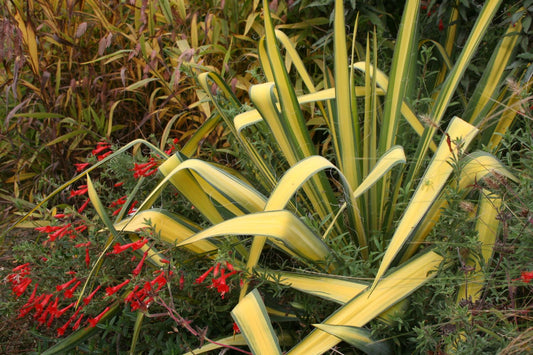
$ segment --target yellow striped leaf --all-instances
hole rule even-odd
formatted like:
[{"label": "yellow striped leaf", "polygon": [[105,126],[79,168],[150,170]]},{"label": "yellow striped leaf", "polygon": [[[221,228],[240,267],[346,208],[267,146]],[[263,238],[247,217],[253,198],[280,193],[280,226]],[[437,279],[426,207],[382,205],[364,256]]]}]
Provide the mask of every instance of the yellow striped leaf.
[{"label": "yellow striped leaf", "polygon": [[277,337],[273,329],[264,304],[257,290],[253,290],[241,300],[232,311],[231,314],[238,326],[253,354],[282,354],[280,349]]},{"label": "yellow striped leaf", "polygon": [[[372,292],[368,289],[352,299],[326,319],[322,324],[362,327],[388,308],[402,300],[421,286],[428,280],[436,275],[435,271],[442,261],[442,257],[433,252],[428,252],[404,264],[381,281]],[[321,330],[316,329],[287,353],[291,355],[300,354],[322,354],[340,342],[339,338]]]},{"label": "yellow striped leaf", "polygon": [[424,216],[432,206],[453,170],[453,166],[450,164],[452,159],[457,156],[460,149],[466,149],[477,133],[478,130],[473,126],[455,116],[446,132],[450,138],[449,143],[445,137],[438,148],[407,207],[397,227],[384,255],[372,287],[374,289],[385,272],[417,227]]},{"label": "yellow striped leaf", "polygon": [[377,342],[371,338],[371,332],[365,328],[349,326],[322,324],[313,324],[314,327],[335,336],[360,350],[369,355],[379,355],[392,354],[392,351],[386,342]]},{"label": "yellow striped leaf", "polygon": [[323,262],[329,254],[329,250],[319,237],[318,237],[299,219],[290,211],[271,211],[249,214],[233,218],[217,224],[202,231],[182,242],[177,245],[182,246],[209,238],[232,235],[260,235],[268,237],[273,242],[284,250],[289,251],[302,257],[306,260],[317,262]]}]

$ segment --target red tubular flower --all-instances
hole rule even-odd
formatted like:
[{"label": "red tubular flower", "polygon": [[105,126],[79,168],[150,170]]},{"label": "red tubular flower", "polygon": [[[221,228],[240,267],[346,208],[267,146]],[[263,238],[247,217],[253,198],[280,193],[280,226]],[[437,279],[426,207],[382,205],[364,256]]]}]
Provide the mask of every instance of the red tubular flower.
[{"label": "red tubular flower", "polygon": [[38,283],[36,283],[32,292],[32,293],[29,298],[26,304],[27,305],[35,299],[36,292],[38,287]]},{"label": "red tubular flower", "polygon": [[80,225],[74,228],[75,231],[79,233],[80,233],[88,229],[88,227],[87,226],[82,224],[83,225]]},{"label": "red tubular flower", "polygon": [[131,247],[131,243],[129,244],[121,245],[118,243],[116,243],[113,247],[113,252],[112,250],[111,254],[119,254],[125,251],[126,250]]},{"label": "red tubular flower", "polygon": [[22,264],[12,269],[13,272],[15,272],[23,270],[29,270],[30,263],[28,262],[29,263]]},{"label": "red tubular flower", "polygon": [[84,314],[81,314],[77,321],[75,323],[72,328],[73,330],[77,330],[79,327],[84,316]]},{"label": "red tubular flower", "polygon": [[131,302],[133,298],[136,294],[137,290],[138,292],[139,286],[137,285],[135,285],[134,289],[125,297],[125,301],[126,303]]},{"label": "red tubular flower", "polygon": [[213,275],[213,277],[217,277],[218,274],[220,269],[221,264],[219,263],[217,263],[214,270]]},{"label": "red tubular flower", "polygon": [[130,170],[134,171],[134,178],[146,177],[154,174],[157,172],[157,168],[158,164],[153,157],[151,157],[148,162],[140,164],[134,163],[134,168]]},{"label": "red tubular flower", "polygon": [[38,317],[41,313],[53,295],[54,294],[45,294],[47,295],[42,295],[43,297],[42,301],[40,296],[38,299],[39,299],[39,302],[36,301],[35,306],[36,312],[35,317]]},{"label": "red tubular flower", "polygon": [[[47,308],[45,312],[46,315],[46,313],[51,315],[51,319],[49,323],[51,323],[51,320],[56,316],[58,309],[57,309],[59,298],[57,295],[53,303],[49,303]],[[48,326],[49,328],[49,325]]]},{"label": "red tubular flower", "polygon": [[[153,287],[157,282],[158,286],[155,290],[156,292],[160,290],[167,282],[167,280],[164,274],[164,272],[160,272],[158,276],[153,280],[150,283],[152,287]],[[172,272],[170,272],[170,275],[172,275]]]},{"label": "red tubular flower", "polygon": [[87,267],[91,266],[90,265],[90,257],[89,250],[88,246],[85,250],[85,262]]},{"label": "red tubular flower", "polygon": [[236,322],[234,322],[233,325],[233,329],[234,333],[240,333],[240,330]]},{"label": "red tubular flower", "polygon": [[443,31],[444,30],[444,26],[442,18],[441,20],[440,18],[438,27],[439,31]]},{"label": "red tubular flower", "polygon": [[101,319],[109,309],[109,307],[106,307],[103,312],[102,312],[97,316],[93,318],[88,319],[88,324],[89,322],[90,327],[95,327],[96,325]]},{"label": "red tubular flower", "polygon": [[96,156],[97,155],[107,150],[111,147],[109,143],[105,142],[98,142],[97,145],[97,149],[96,147],[93,151],[92,149],[92,154]]},{"label": "red tubular flower", "polygon": [[101,287],[101,285],[99,285],[93,292],[86,297],[85,297],[83,301],[85,305],[88,305],[89,303],[92,299],[96,293]]},{"label": "red tubular flower", "polygon": [[180,272],[179,287],[180,290],[183,290],[185,282],[185,280],[183,272]]},{"label": "red tubular flower", "polygon": [[113,287],[107,287],[106,290],[106,297],[112,295],[118,291],[123,287],[129,283],[131,281],[128,279],[126,280],[120,284]]},{"label": "red tubular flower", "polygon": [[86,208],[88,205],[90,200],[88,199],[86,199],[84,203],[77,209],[77,211],[79,214],[83,213],[83,212]]},{"label": "red tubular flower", "polygon": [[204,274],[203,274],[195,280],[195,284],[198,284],[203,283],[203,282],[205,279],[214,268],[212,265]]},{"label": "red tubular flower", "polygon": [[25,308],[21,308],[17,317],[19,319],[24,317],[33,309],[33,305]]},{"label": "red tubular flower", "polygon": [[15,293],[18,299],[26,290],[29,285],[31,284],[32,280],[33,279],[27,278],[23,278],[20,283],[19,283],[15,286],[12,289],[13,293]]},{"label": "red tubular flower", "polygon": [[75,163],[74,166],[76,167],[76,171],[79,172],[83,171],[84,170],[90,166],[90,163]]},{"label": "red tubular flower", "polygon": [[63,336],[66,331],[68,327],[72,321],[70,318],[64,325],[57,329],[57,336],[59,337]]},{"label": "red tubular flower", "polygon": [[74,247],[76,248],[85,247],[89,247],[91,244],[91,242],[89,241],[85,243],[80,243],[75,245]]},{"label": "red tubular flower", "polygon": [[126,202],[127,196],[123,196],[117,199],[117,200],[112,202],[109,206],[109,208],[112,208],[117,206],[122,205]]},{"label": "red tubular flower", "polygon": [[77,190],[72,190],[70,194],[70,197],[73,197],[83,195],[87,193],[88,192],[88,188],[87,185],[80,185]]},{"label": "red tubular flower", "polygon": [[135,277],[136,276],[140,273],[144,262],[148,253],[148,251],[146,251],[143,255],[142,259],[140,261],[135,268],[132,273]]},{"label": "red tubular flower", "polygon": [[522,274],[521,275],[520,280],[526,283],[529,283],[533,278],[533,271],[524,271],[520,273]]},{"label": "red tubular flower", "polygon": [[38,227],[34,228],[35,230],[44,233],[48,233],[46,234],[52,233],[56,231],[62,227],[60,226],[44,226],[42,227]]},{"label": "red tubular flower", "polygon": [[74,292],[81,283],[81,281],[78,281],[72,288],[68,289],[65,290],[64,294],[64,298],[67,299],[72,298]]},{"label": "red tubular flower", "polygon": [[138,201],[136,200],[134,201],[133,201],[129,209],[128,210],[128,215],[131,215],[135,213],[136,212],[136,208],[135,208],[138,203]]},{"label": "red tubular flower", "polygon": [[109,151],[101,155],[97,156],[97,160],[100,161],[107,157],[108,156],[112,154],[112,151]]},{"label": "red tubular flower", "polygon": [[120,187],[125,183],[123,182],[117,182],[119,183],[115,183],[114,186],[115,187]]},{"label": "red tubular flower", "polygon": [[71,227],[71,223],[69,223],[65,225],[56,230],[54,233],[48,235],[48,241],[53,242],[58,238],[60,239],[64,236],[69,232],[69,228]]},{"label": "red tubular flower", "polygon": [[63,284],[59,285],[56,286],[56,291],[59,292],[69,287],[75,282],[77,281],[77,278],[75,277],[73,278],[67,282]]},{"label": "red tubular flower", "polygon": [[61,317],[67,310],[73,307],[76,303],[77,302],[72,302],[72,303],[65,307],[60,310],[57,310],[55,315],[57,319],[58,318]]},{"label": "red tubular flower", "polygon": [[140,239],[135,242],[131,244],[132,250],[137,250],[144,246],[148,241],[148,239]]}]

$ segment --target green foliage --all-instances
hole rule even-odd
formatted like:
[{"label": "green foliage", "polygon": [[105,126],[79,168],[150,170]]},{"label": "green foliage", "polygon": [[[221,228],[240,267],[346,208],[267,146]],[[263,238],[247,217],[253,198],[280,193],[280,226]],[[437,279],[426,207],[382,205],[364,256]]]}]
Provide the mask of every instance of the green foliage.
[{"label": "green foliage", "polygon": [[[25,243],[15,250],[33,264],[41,262],[38,255],[49,251],[45,277],[49,289],[62,282],[56,270],[76,266],[85,284],[77,293],[81,301],[97,284],[123,290],[96,300],[87,309],[98,328],[86,327],[57,342],[49,354],[66,347],[89,352],[130,351],[182,352],[223,337],[224,346],[247,345],[256,351],[324,352],[334,346],[349,352],[349,343],[362,351],[455,352],[493,351],[527,345],[529,321],[520,313],[530,305],[528,253],[530,246],[530,183],[530,120],[519,122],[516,117],[531,117],[528,69],[513,55],[530,28],[522,10],[512,23],[491,32],[489,26],[498,10],[498,1],[487,1],[470,31],[452,33],[459,17],[472,16],[464,2],[455,8],[436,8],[413,1],[406,2],[393,51],[384,38],[401,16],[387,15],[383,5],[366,7],[353,32],[366,31],[369,21],[379,28],[361,44],[353,40],[353,58],[349,56],[342,1],[335,1],[333,47],[322,60],[300,57],[298,44],[314,41],[309,24],[284,25],[293,4],[263,2],[264,26],[255,23],[261,12],[257,2],[211,4],[214,11],[204,17],[184,9],[183,2],[162,1],[122,7],[90,1],[89,21],[63,41],[84,42],[82,31],[93,30],[100,38],[98,56],[72,68],[110,70],[117,86],[101,93],[119,93],[110,111],[82,107],[81,121],[63,120],[62,124],[88,124],[95,137],[115,134],[122,113],[130,134],[148,135],[163,130],[159,145],[135,140],[108,156],[93,152],[90,168],[53,191],[19,222],[21,226],[50,225],[50,217],[63,210],[72,216],[55,218],[51,226],[62,226],[63,219],[80,218],[89,232],[59,235],[49,232],[46,247]],[[258,55],[267,84],[257,84],[256,65],[244,70],[230,58],[241,58],[237,42],[247,35],[260,37]],[[55,203],[65,187],[74,192],[86,175],[88,195],[95,212],[77,212],[82,201]],[[474,54],[485,38],[489,44],[485,72],[476,72]],[[518,172],[520,184],[492,155],[468,148],[475,145],[499,154]],[[71,237],[91,241],[92,262],[82,258]],[[29,64],[35,78],[40,75],[33,44],[26,39]],[[62,42],[48,37],[39,43],[53,59]],[[171,155],[162,151],[175,135],[186,141],[181,150]],[[120,249],[146,241],[133,263]],[[132,272],[141,254],[154,269],[143,267],[140,276]],[[170,20],[190,26],[179,40]],[[129,127],[130,112],[121,112],[121,106],[144,114]],[[230,311],[244,336],[232,338]],[[62,144],[75,135],[59,132],[52,145]],[[146,282],[151,283],[152,302],[141,299]],[[446,22],[431,31],[425,31],[434,16]],[[256,110],[242,103],[243,90],[250,88],[250,100]],[[17,21],[23,35],[33,30],[28,21]],[[23,19],[16,2],[9,8],[12,18]],[[306,13],[306,5],[322,7],[325,3],[301,2],[298,11]],[[274,22],[290,30],[291,38],[275,30]],[[180,113],[184,108],[199,107],[199,114]],[[444,38],[419,40],[421,36],[445,34]],[[21,284],[8,275],[14,293]],[[524,129],[514,134],[508,129],[514,124]],[[46,348],[54,334],[44,332]],[[45,23],[53,29],[60,16]],[[510,76],[516,84],[501,85]],[[207,65],[219,60],[219,70]],[[157,165],[163,177],[153,175]],[[503,332],[495,331],[491,324],[498,324]],[[39,110],[47,104],[41,96]],[[244,29],[244,35],[230,39]]]}]

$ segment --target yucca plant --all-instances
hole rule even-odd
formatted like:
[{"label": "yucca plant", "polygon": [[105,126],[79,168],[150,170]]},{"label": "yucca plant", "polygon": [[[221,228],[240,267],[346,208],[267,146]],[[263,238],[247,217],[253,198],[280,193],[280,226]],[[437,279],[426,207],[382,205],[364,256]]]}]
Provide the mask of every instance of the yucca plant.
[{"label": "yucca plant", "polygon": [[[447,255],[439,255],[424,243],[446,205],[446,190],[455,189],[464,196],[485,177],[514,178],[495,157],[484,151],[469,152],[469,147],[477,140],[479,145],[496,147],[498,138],[509,126],[509,120],[488,131],[484,124],[513,117],[512,110],[504,110],[489,121],[483,119],[495,106],[490,96],[505,102],[517,100],[492,82],[501,83],[505,66],[520,33],[510,30],[497,48],[475,93],[475,102],[466,97],[465,117],[447,117],[454,93],[498,7],[500,1],[487,1],[460,54],[443,73],[429,110],[421,120],[406,102],[406,83],[415,80],[416,26],[420,2],[412,0],[406,2],[389,75],[378,70],[377,49],[367,35],[365,60],[349,65],[342,1],[336,1],[334,27],[334,67],[332,72],[325,68],[319,91],[307,72],[288,37],[274,28],[267,1],[263,1],[265,36],[259,41],[259,59],[268,82],[250,87],[250,98],[256,109],[246,111],[220,76],[212,72],[199,75],[197,80],[219,113],[205,123],[179,152],[165,160],[159,169],[165,177],[147,197],[133,216],[123,216],[112,222],[103,209],[96,191],[88,178],[89,197],[111,234],[109,242],[126,237],[136,239],[139,228],[149,221],[163,242],[214,258],[218,249],[231,249],[234,264],[247,275],[232,314],[244,337],[229,337],[197,349],[194,353],[211,350],[222,344],[247,344],[253,353],[281,353],[280,343],[268,316],[276,311],[264,305],[260,288],[251,290],[256,275],[341,305],[301,341],[290,344],[290,353],[323,353],[343,340],[367,353],[388,352],[387,344],[372,339],[366,325],[376,318],[389,323],[402,314],[402,301],[446,267]],[[234,169],[194,158],[198,141],[221,121],[253,169],[245,177]],[[468,199],[479,199],[477,232],[486,261],[498,231],[499,197],[476,188]],[[154,206],[170,183],[200,212],[202,224]],[[299,272],[277,270],[260,258],[267,248],[292,261]],[[458,299],[478,297],[484,280],[479,264],[475,264],[472,279],[478,286],[459,289]],[[295,67],[307,93],[297,95],[285,63]],[[80,338],[80,333],[67,338],[50,352],[62,351]],[[61,189],[109,161],[110,156],[66,184]],[[161,254],[151,248],[151,262],[162,267]],[[280,44],[284,46],[289,60],[282,58]],[[163,152],[148,144],[160,157],[167,157]],[[120,154],[138,142],[134,142],[113,154]],[[320,127],[326,134],[321,137],[313,127]],[[312,110],[303,111],[301,105],[314,105]],[[142,321],[142,314],[134,331],[138,334]],[[368,270],[359,274],[351,273],[352,269]],[[314,112],[310,120],[303,112]],[[357,281],[371,277],[372,283]],[[258,141],[257,137],[264,137],[267,143]],[[279,166],[287,168],[280,175]]]}]

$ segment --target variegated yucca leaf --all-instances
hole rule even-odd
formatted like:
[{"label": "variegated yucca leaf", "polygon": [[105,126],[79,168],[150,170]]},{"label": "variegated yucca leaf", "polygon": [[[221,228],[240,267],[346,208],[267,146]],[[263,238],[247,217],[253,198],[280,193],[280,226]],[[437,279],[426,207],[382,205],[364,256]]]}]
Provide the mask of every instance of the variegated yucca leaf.
[{"label": "variegated yucca leaf", "polygon": [[322,263],[330,255],[330,251],[320,238],[313,233],[302,221],[289,211],[280,210],[278,211],[268,211],[250,214],[233,218],[217,224],[200,232],[180,243],[176,246],[183,246],[210,238],[233,235],[260,235],[269,238],[271,242],[292,255],[297,255],[308,261],[316,263]]},{"label": "variegated yucca leaf", "polygon": [[480,299],[485,280],[484,272],[481,268],[487,266],[493,254],[495,244],[497,240],[499,226],[500,222],[498,216],[502,202],[498,196],[489,196],[490,192],[482,189],[475,228],[477,232],[480,245],[479,254],[466,256],[465,264],[472,268],[472,272],[467,274],[465,282],[460,287],[457,296],[457,303],[464,299],[474,303]]},{"label": "variegated yucca leaf", "polygon": [[254,289],[244,297],[231,312],[231,314],[238,326],[253,354],[282,354],[278,342],[278,338],[273,329],[264,304],[258,291]]},{"label": "variegated yucca leaf", "polygon": [[421,139],[416,156],[417,159],[406,178],[410,180],[416,177],[423,163],[426,153],[440,123],[449,105],[462,77],[482,40],[485,33],[500,4],[501,0],[490,0],[485,2],[483,7],[459,56],[451,71],[447,76],[437,97],[433,105],[429,116],[433,123],[427,127]]},{"label": "variegated yucca leaf", "polygon": [[335,336],[360,350],[369,355],[381,355],[392,354],[392,351],[386,342],[378,342],[372,339],[371,336],[370,331],[364,328],[338,325],[318,324],[313,324],[316,328]]},{"label": "variegated yucca leaf", "polygon": [[[322,324],[362,327],[381,313],[413,292],[428,280],[436,275],[436,270],[444,258],[433,252],[428,252],[404,264],[382,280],[372,292],[369,288],[355,297],[327,318]],[[317,329],[312,332],[292,349],[287,354],[321,354],[340,342],[339,338],[323,331]]]},{"label": "variegated yucca leaf", "polygon": [[[314,329],[302,342],[294,345],[289,354],[322,354],[343,340],[368,353],[388,352],[385,343],[374,342],[363,327],[374,319],[391,320],[390,313],[403,311],[408,296],[436,274],[444,258],[430,250],[416,256],[418,249],[437,222],[444,207],[447,184],[466,192],[479,180],[491,174],[514,178],[493,156],[483,152],[467,153],[467,149],[495,109],[493,101],[518,102],[519,98],[500,89],[520,31],[509,28],[490,61],[471,99],[459,92],[459,100],[467,102],[463,118],[446,116],[465,72],[498,8],[500,0],[487,0],[457,59],[453,54],[457,27],[450,22],[443,45],[433,42],[445,62],[439,73],[425,126],[411,107],[407,83],[416,83],[416,60],[418,39],[417,26],[420,2],[415,0],[406,1],[391,63],[378,63],[377,35],[367,37],[365,58],[348,58],[343,1],[335,0],[333,73],[324,68],[324,78],[319,84],[314,83],[297,52],[293,40],[275,27],[268,1],[263,0],[265,27],[259,46],[258,57],[268,82],[252,86],[248,94],[255,109],[247,112],[223,79],[225,70],[200,74],[198,95],[214,104],[214,112],[178,153],[169,157],[156,147],[140,141],[165,160],[159,169],[164,177],[132,216],[125,216],[126,207],[113,222],[108,216],[89,177],[88,181],[89,197],[110,235],[100,257],[95,263],[89,279],[97,273],[107,248],[125,237],[136,240],[141,228],[151,226],[163,242],[209,257],[215,257],[219,237],[229,240],[235,250],[235,266],[248,273],[259,272],[267,280],[339,304],[339,308]],[[254,354],[282,354],[277,337],[258,289],[248,292],[249,280],[245,280],[238,303],[231,313],[243,333],[198,348],[194,353],[214,350],[223,345],[247,345]],[[475,271],[459,291],[458,297],[478,296],[483,284],[482,266],[489,261],[498,228],[496,217],[501,201],[483,191],[480,198],[476,228],[481,244],[481,260],[467,260]],[[235,139],[238,147],[254,167],[249,182],[235,170],[194,158],[199,144],[220,122]],[[384,253],[372,285],[359,281],[361,275],[338,276],[333,257],[345,245],[356,247],[364,264],[371,252]],[[259,261],[267,240],[308,269],[319,270],[322,274],[298,273],[263,269]],[[153,207],[170,183],[198,211],[204,227],[174,213]],[[504,134],[515,116],[506,111],[494,129],[477,140],[492,147],[498,146],[497,134]],[[265,144],[275,157],[284,157],[279,166],[289,166],[286,171],[273,167],[253,139],[259,131],[270,138]],[[168,19],[174,17],[174,7],[185,20],[184,2],[161,1],[161,16]],[[132,92],[151,82],[166,81],[158,74],[125,87]],[[149,54],[158,44],[143,38],[139,44],[143,56]],[[161,266],[160,255],[153,247],[145,246],[151,263]],[[191,41],[196,49],[199,40],[195,14],[192,18]],[[310,132],[315,124],[328,133],[321,142]],[[166,83],[151,96],[171,95],[170,84]],[[54,194],[112,158],[111,156],[61,187]],[[101,10],[94,13],[108,31],[113,31]],[[119,51],[102,60],[111,61],[127,56],[127,52]],[[162,133],[166,138],[180,116],[176,115]],[[315,229],[303,222],[313,218],[322,225]],[[139,314],[134,336],[138,338],[143,317]],[[447,132],[440,132],[439,124],[450,121]],[[457,9],[449,11],[451,22],[458,19]],[[459,176],[452,178],[456,165],[461,167]],[[431,156],[426,170],[422,173],[428,152]],[[199,102],[207,116],[212,109]],[[437,133],[443,133],[438,146],[434,142]],[[406,171],[391,168],[408,163]],[[406,152],[417,151],[406,156],[402,145],[410,145]],[[136,26],[140,26],[140,9],[135,9],[138,19]],[[388,75],[378,69],[390,66]],[[247,19],[245,32],[252,26]],[[288,75],[291,67],[295,69],[294,75]],[[223,61],[229,61],[229,49]],[[127,201],[133,201],[136,189]],[[183,48],[191,49],[186,40]],[[113,155],[124,153],[126,147]]]},{"label": "variegated yucca leaf", "polygon": [[[155,234],[160,236],[161,240],[172,245],[174,245],[183,241],[199,231],[202,228],[180,216],[171,213],[165,210],[151,209],[139,212],[134,215],[115,224],[114,227],[117,231],[133,233],[150,226],[154,230]],[[207,241],[203,241],[188,245],[185,247],[197,254],[207,254],[217,250],[217,246]]]},{"label": "variegated yucca leaf", "polygon": [[462,149],[466,149],[475,136],[478,130],[474,127],[461,119],[455,117],[452,121],[447,131],[447,138],[443,139],[424,174],[401,219],[388,246],[371,289],[375,288],[381,277],[393,261],[402,248],[414,234],[422,219],[432,206],[448,179],[454,168],[452,162],[460,153]]},{"label": "variegated yucca leaf", "polygon": [[231,346],[246,345],[247,343],[243,335],[241,334],[236,334],[224,338],[215,340],[212,342],[208,342],[204,345],[182,355],[193,355],[200,354],[216,350],[229,345]]},{"label": "variegated yucca leaf", "polygon": [[[514,181],[518,181],[516,177],[508,171],[498,159],[488,153],[480,151],[469,154],[465,157],[459,178],[458,185],[458,189],[466,193],[470,192],[470,187],[474,188],[474,184],[483,179],[494,174]],[[424,217],[420,223],[416,233],[410,240],[410,242],[403,253],[400,262],[406,261],[415,253],[431,230],[435,225],[439,219],[442,212],[448,205],[447,201],[443,198],[439,198],[437,203],[434,204]]]}]

